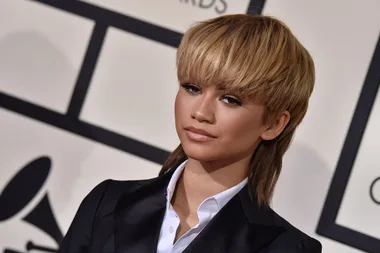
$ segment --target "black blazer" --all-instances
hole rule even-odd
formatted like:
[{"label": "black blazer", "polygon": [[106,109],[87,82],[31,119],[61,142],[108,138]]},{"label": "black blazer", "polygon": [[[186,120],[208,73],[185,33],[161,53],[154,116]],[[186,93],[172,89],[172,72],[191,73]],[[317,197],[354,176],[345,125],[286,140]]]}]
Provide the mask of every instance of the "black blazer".
[{"label": "black blazer", "polygon": [[[156,252],[161,227],[166,207],[166,189],[172,174],[174,170],[154,179],[134,181],[120,181],[106,180],[94,188],[85,198],[82,202],[68,231],[60,246],[59,253],[152,253]],[[184,253],[299,253],[321,253],[321,245],[318,241],[306,235],[291,225],[277,214],[269,207],[265,206],[259,207],[250,199],[247,186],[246,186],[227,203],[185,250]]]}]

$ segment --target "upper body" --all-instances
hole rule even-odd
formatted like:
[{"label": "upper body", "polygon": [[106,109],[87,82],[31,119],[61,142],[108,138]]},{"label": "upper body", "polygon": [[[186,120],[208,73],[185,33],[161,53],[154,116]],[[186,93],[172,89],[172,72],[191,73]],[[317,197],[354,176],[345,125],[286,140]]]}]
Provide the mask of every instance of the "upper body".
[{"label": "upper body", "polygon": [[[135,181],[119,181],[107,180],[98,185],[83,201],[60,247],[59,253],[138,253],[159,252],[167,246],[168,238],[162,237],[165,221],[170,222],[166,216],[168,212],[168,194],[175,170],[154,179]],[[207,223],[200,231],[196,230],[197,236],[187,241],[186,233],[175,243],[166,248],[167,252],[193,252],[222,253],[226,252],[253,253],[321,253],[321,244],[296,228],[283,219],[268,206],[259,207],[250,197],[246,184],[242,181],[234,190],[239,190],[231,195],[227,194],[219,200],[227,201],[224,205]],[[184,237],[186,245],[180,249],[174,247]]]},{"label": "upper body", "polygon": [[[289,146],[296,129],[304,117],[314,85],[314,64],[308,52],[283,23],[271,17],[238,14],[222,16],[199,23],[185,32],[177,51],[177,74],[180,85],[175,100],[175,126],[181,144],[168,157],[157,178],[148,180],[118,182],[108,180],[97,186],[84,200],[62,244],[60,251],[68,253],[83,252],[155,252],[162,253],[199,252],[316,253],[321,253],[321,244],[293,227],[269,207],[276,183],[282,168],[282,158]],[[167,233],[166,227],[173,231]]]}]

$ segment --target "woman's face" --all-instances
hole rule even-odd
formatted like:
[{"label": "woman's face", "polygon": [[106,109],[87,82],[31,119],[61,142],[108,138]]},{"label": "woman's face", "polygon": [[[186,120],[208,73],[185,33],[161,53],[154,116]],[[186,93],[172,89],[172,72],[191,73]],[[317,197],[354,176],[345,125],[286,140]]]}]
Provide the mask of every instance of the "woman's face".
[{"label": "woman's face", "polygon": [[183,148],[188,157],[199,161],[208,162],[220,160],[237,161],[252,155],[263,134],[268,130],[262,120],[265,107],[257,104],[247,99],[243,99],[236,94],[229,94],[221,88],[213,87],[204,88],[200,86],[192,84],[185,84],[180,87],[175,100],[175,115],[176,129]]}]

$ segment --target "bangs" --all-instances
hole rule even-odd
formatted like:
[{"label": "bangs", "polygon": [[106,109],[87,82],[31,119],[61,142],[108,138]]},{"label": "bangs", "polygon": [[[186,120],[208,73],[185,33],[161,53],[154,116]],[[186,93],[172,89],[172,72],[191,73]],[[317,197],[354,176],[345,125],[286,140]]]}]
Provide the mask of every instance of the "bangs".
[{"label": "bangs", "polygon": [[[299,70],[303,68],[302,73],[305,73],[305,65],[307,61],[302,61],[302,53],[298,44],[294,42],[295,38],[290,38],[291,34],[289,29],[279,21],[269,17],[241,15],[230,15],[198,23],[186,32],[177,51],[177,73],[180,84],[193,83],[202,86],[222,86],[228,91],[237,93],[245,97],[249,97],[260,103],[277,108],[288,106],[285,97],[291,98],[292,95],[297,95],[292,90],[290,86],[300,81],[292,80],[301,77]],[[311,90],[305,91],[311,94]]]},{"label": "bangs", "polygon": [[228,91],[238,92],[243,95],[252,95],[257,92],[258,85],[253,85],[252,80],[248,80],[247,75],[253,67],[252,59],[252,55],[243,55],[243,48],[249,47],[254,52],[253,44],[246,39],[248,31],[242,28],[234,30],[221,26],[216,26],[210,23],[200,23],[200,26],[194,28],[183,38],[183,42],[178,50],[177,57],[178,79],[181,84],[186,83],[192,83],[203,86],[219,86],[224,88]]}]

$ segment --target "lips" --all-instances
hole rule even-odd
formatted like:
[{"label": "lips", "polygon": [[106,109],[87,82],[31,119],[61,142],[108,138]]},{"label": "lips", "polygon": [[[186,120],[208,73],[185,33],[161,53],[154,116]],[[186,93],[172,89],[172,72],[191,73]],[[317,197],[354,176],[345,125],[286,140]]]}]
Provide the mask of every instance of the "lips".
[{"label": "lips", "polygon": [[193,127],[187,127],[189,128],[185,128],[186,135],[187,135],[189,139],[196,141],[202,141],[200,142],[207,141],[208,141],[216,138],[217,137],[208,132],[202,129],[198,129]]}]

